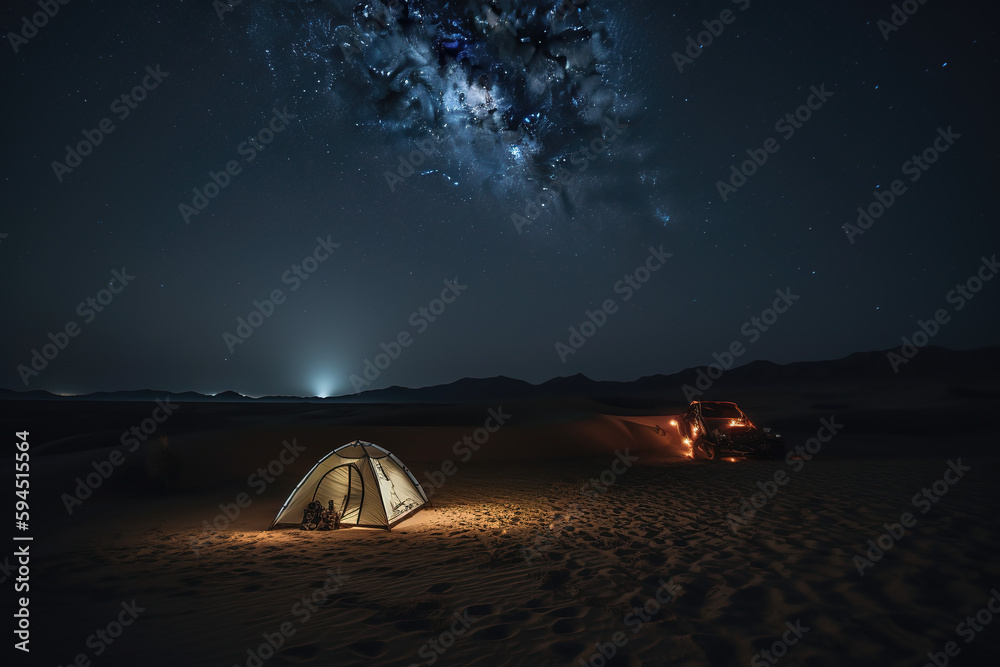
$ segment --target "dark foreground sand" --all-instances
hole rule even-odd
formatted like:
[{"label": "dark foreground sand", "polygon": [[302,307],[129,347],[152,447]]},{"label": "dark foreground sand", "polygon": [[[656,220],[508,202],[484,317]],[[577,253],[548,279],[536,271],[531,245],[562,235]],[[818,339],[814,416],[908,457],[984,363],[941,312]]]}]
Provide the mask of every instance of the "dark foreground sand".
[{"label": "dark foreground sand", "polygon": [[[146,443],[70,516],[59,497],[109,452],[84,437],[38,445],[33,459],[32,636],[31,664],[71,665],[80,653],[95,665],[765,665],[764,649],[783,665],[922,665],[953,640],[960,653],[949,664],[993,664],[1000,651],[1000,618],[959,634],[955,627],[987,605],[993,589],[1000,589],[997,444],[989,432],[945,437],[852,433],[849,423],[809,461],[708,463],[682,459],[679,444],[654,432],[669,416],[505,406],[517,415],[466,463],[450,451],[452,443],[481,424],[488,406],[453,410],[395,408],[375,421],[332,412],[216,416],[214,430],[192,419],[168,438],[168,455]],[[263,531],[292,487],[320,456],[353,437],[370,439],[394,450],[423,482],[450,457],[458,469],[432,496],[433,505],[388,532],[355,528],[336,532]],[[246,477],[279,455],[282,440],[294,439],[307,450],[259,495]],[[907,511],[915,523],[861,574],[854,559]],[[947,491],[922,514],[912,497],[942,478],[958,458],[969,470],[937,486]],[[744,524],[726,519],[759,489],[758,482],[775,494]],[[253,502],[219,531],[204,528],[243,491]],[[791,424],[790,444],[802,444],[820,425],[818,412]],[[95,632],[118,633],[116,618],[130,623],[109,644]],[[786,485],[769,487],[779,470]],[[271,652],[266,635],[281,647]]]}]

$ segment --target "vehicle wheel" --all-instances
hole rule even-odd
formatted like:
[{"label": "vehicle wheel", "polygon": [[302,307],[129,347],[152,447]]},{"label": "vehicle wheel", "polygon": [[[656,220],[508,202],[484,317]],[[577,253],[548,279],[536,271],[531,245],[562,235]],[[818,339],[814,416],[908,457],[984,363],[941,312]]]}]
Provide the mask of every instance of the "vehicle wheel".
[{"label": "vehicle wheel", "polygon": [[696,442],[694,449],[697,458],[709,460],[714,460],[716,456],[715,447],[709,442],[703,439]]}]

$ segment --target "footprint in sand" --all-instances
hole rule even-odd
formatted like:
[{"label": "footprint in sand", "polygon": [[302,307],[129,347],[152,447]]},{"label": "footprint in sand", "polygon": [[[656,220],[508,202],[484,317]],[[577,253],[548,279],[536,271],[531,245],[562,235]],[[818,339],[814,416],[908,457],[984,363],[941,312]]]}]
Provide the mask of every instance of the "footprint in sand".
[{"label": "footprint in sand", "polygon": [[494,614],[494,606],[491,604],[475,604],[467,607],[464,611],[473,616],[486,616]]},{"label": "footprint in sand", "polygon": [[399,569],[401,570],[396,570],[388,572],[388,576],[397,577],[401,577],[399,578],[405,577],[411,574],[414,570],[406,569]]},{"label": "footprint in sand", "polygon": [[312,661],[321,651],[319,644],[305,644],[300,646],[290,647],[277,654],[283,661],[291,663],[308,662]]},{"label": "footprint in sand", "polygon": [[518,633],[518,629],[513,624],[498,624],[485,627],[473,633],[471,636],[477,639],[494,640],[503,640],[508,639],[514,636]]},{"label": "footprint in sand", "polygon": [[554,609],[547,612],[547,615],[557,618],[577,618],[585,616],[587,612],[586,608],[580,605],[571,605]]},{"label": "footprint in sand", "polygon": [[365,639],[348,644],[346,648],[360,657],[371,659],[378,658],[386,653],[386,643],[382,641],[374,639]]},{"label": "footprint in sand", "polygon": [[585,626],[581,620],[577,618],[562,618],[552,624],[551,631],[555,634],[571,634],[583,631]]},{"label": "footprint in sand", "polygon": [[454,588],[454,584],[447,582],[442,582],[431,585],[427,590],[428,593],[443,593],[448,591]]},{"label": "footprint in sand", "polygon": [[[413,612],[419,613],[421,616],[426,617],[433,613],[444,611],[444,606],[439,600],[421,600],[412,607]],[[404,611],[404,617],[409,615],[408,611]]]},{"label": "footprint in sand", "polygon": [[645,554],[645,560],[652,566],[663,566],[666,562],[666,558],[663,554],[654,552]]},{"label": "footprint in sand", "polygon": [[543,574],[542,583],[537,587],[541,590],[558,590],[570,582],[573,578],[572,573],[568,569],[552,570]]},{"label": "footprint in sand", "polygon": [[395,622],[392,627],[401,632],[406,633],[418,632],[423,633],[432,631],[434,627],[433,623],[429,620],[425,619],[407,619]]}]

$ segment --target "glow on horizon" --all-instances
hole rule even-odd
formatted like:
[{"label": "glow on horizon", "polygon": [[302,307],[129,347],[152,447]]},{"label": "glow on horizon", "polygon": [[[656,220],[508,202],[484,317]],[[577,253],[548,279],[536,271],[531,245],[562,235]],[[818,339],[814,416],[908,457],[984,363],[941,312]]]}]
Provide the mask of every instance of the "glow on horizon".
[{"label": "glow on horizon", "polygon": [[321,398],[327,398],[332,395],[337,384],[333,377],[327,373],[319,373],[312,380],[312,388],[316,397]]}]

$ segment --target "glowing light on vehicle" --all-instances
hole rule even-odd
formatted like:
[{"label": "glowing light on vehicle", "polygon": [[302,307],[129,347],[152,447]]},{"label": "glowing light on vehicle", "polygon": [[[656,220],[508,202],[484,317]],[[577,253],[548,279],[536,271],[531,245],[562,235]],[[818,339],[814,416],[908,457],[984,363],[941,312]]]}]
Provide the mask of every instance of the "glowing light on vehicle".
[{"label": "glowing light on vehicle", "polygon": [[693,458],[693,451],[692,442],[690,438],[683,438],[682,441],[686,448],[686,452],[685,450],[684,455],[688,458]]},{"label": "glowing light on vehicle", "polygon": [[670,425],[676,427],[678,426],[678,424],[676,420],[670,420]]}]

